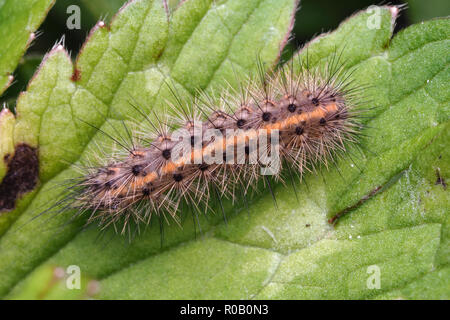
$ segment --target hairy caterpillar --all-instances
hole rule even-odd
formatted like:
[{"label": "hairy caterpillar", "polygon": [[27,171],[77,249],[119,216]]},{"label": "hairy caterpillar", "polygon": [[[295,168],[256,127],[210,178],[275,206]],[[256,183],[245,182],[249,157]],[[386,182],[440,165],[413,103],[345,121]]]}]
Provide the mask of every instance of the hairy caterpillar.
[{"label": "hairy caterpillar", "polygon": [[[175,103],[169,105],[173,115],[164,120],[155,113],[148,115],[133,103],[129,104],[146,119],[146,125],[136,125],[137,129],[125,128],[125,134],[114,137],[102,131],[120,147],[114,154],[100,154],[94,164],[81,168],[81,176],[71,182],[63,197],[55,206],[61,208],[77,208],[77,216],[88,214],[87,223],[97,223],[101,228],[113,225],[119,234],[129,231],[130,223],[148,225],[155,214],[168,220],[169,216],[178,222],[181,202],[187,203],[196,213],[211,210],[210,197],[235,199],[237,195],[245,195],[257,185],[259,179],[271,190],[270,180],[281,181],[295,173],[300,177],[307,171],[314,171],[320,163],[326,166],[340,155],[346,152],[347,144],[356,144],[362,127],[361,114],[366,112],[360,108],[362,86],[353,84],[352,73],[340,60],[337,50],[324,65],[312,68],[307,61],[298,61],[298,67],[291,63],[271,72],[265,72],[262,63],[258,61],[258,75],[243,81],[237,89],[228,86],[218,98],[202,91],[191,101],[183,101],[173,89]],[[89,125],[88,121],[80,120]]]}]

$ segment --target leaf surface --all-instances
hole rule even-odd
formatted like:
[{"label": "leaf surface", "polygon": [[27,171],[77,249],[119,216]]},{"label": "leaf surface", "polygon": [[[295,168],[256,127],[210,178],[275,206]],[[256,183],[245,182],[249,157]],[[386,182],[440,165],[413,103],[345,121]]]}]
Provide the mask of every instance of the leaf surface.
[{"label": "leaf surface", "polygon": [[21,0],[18,6],[17,1],[11,0],[0,0],[0,38],[2,42],[0,49],[0,96],[11,83],[13,79],[12,74],[26,50],[34,39],[35,35],[34,33],[46,16],[53,4],[55,0]]}]

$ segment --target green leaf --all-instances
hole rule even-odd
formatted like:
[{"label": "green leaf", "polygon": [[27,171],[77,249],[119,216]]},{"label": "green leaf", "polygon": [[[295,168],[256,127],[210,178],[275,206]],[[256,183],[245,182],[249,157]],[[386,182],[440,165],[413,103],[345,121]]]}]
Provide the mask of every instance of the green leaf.
[{"label": "green leaf", "polygon": [[[15,117],[9,109],[3,108],[0,113],[0,155],[1,159],[4,159],[6,155],[11,155],[14,151],[14,145],[12,136],[14,128],[15,122]],[[0,161],[0,182],[5,175],[7,170],[7,166],[5,161]]]},{"label": "green leaf", "polygon": [[15,69],[21,58],[28,47],[35,37],[34,33],[44,19],[54,2],[54,0],[21,0],[20,5],[17,5],[17,1],[11,0],[0,0],[0,38],[2,42],[0,49],[0,96],[9,85],[13,79],[11,75]]},{"label": "green leaf", "polygon": [[[139,114],[130,114],[129,96],[135,97],[143,107],[162,110],[171,95],[166,83],[174,83],[180,94],[189,95],[199,88],[211,90],[220,88],[224,83],[236,81],[233,69],[242,76],[256,70],[255,57],[259,54],[268,67],[275,64],[292,27],[296,0],[253,0],[249,1],[231,0],[226,1],[198,0],[186,1],[168,18],[163,0],[140,0],[131,2],[118,13],[108,27],[102,21],[92,30],[74,66],[62,46],[57,46],[46,55],[37,74],[30,83],[27,91],[19,97],[17,104],[18,114],[12,135],[13,145],[23,143],[39,148],[39,185],[36,190],[17,201],[16,209],[0,216],[0,233],[5,233],[0,241],[1,256],[6,259],[0,267],[10,270],[0,274],[0,295],[5,295],[16,284],[33,270],[49,270],[36,268],[79,236],[79,225],[74,224],[60,228],[74,211],[69,211],[47,221],[48,216],[29,223],[30,219],[49,206],[60,193],[54,185],[78,174],[71,164],[93,156],[91,146],[108,141],[103,135],[78,119],[84,119],[103,130],[112,132],[109,123],[121,126],[118,114],[127,114],[139,120]],[[159,235],[149,231],[146,236],[127,249],[119,238],[115,240],[118,250],[127,257],[115,264],[105,259],[105,266],[97,265],[99,270],[106,275],[160,251]],[[168,243],[178,243],[194,238],[194,226],[186,224],[182,230],[173,226],[167,230]],[[101,114],[108,114],[108,124]],[[208,229],[206,221],[202,226]]]},{"label": "green leaf", "polygon": [[[450,196],[445,182],[450,180],[450,129],[448,52],[450,19],[438,19],[407,28],[391,39],[397,9],[387,6],[379,8],[380,28],[369,28],[374,12],[362,12],[345,21],[336,31],[315,39],[300,53],[299,60],[309,56],[310,64],[320,64],[344,44],[343,59],[352,67],[356,67],[355,82],[369,85],[370,107],[374,107],[374,117],[368,121],[367,137],[362,138],[362,151],[353,150],[333,168],[305,177],[304,182],[296,182],[298,201],[291,188],[280,184],[274,190],[278,204],[275,208],[270,193],[263,192],[250,203],[248,209],[227,204],[228,224],[217,215],[201,220],[202,234],[195,237],[195,227],[191,217],[185,217],[181,228],[174,225],[165,228],[164,248],[160,248],[159,223],[152,224],[146,233],[127,246],[120,237],[108,238],[106,245],[95,241],[99,230],[91,229],[79,234],[73,224],[54,232],[72,212],[45,221],[45,231],[38,221],[23,225],[57,194],[47,182],[61,181],[73,175],[72,169],[54,161],[72,154],[61,150],[62,145],[81,157],[90,156],[85,146],[105,139],[88,128],[65,118],[73,112],[101,126],[103,121],[90,107],[94,100],[96,108],[105,112],[113,108],[129,112],[126,102],[127,92],[160,107],[168,94],[161,85],[163,75],[170,76],[182,92],[191,92],[197,87],[220,88],[224,81],[234,79],[230,61],[244,74],[254,69],[255,52],[260,52],[265,61],[274,61],[289,25],[294,4],[290,1],[256,1],[226,1],[210,8],[200,1],[186,1],[173,15],[164,41],[155,41],[152,32],[137,33],[133,22],[147,20],[135,17],[130,24],[119,24],[132,15],[147,11],[138,7],[148,2],[135,2],[119,15],[108,30],[98,28],[91,36],[78,60],[81,78],[77,83],[70,82],[71,66],[62,50],[52,51],[25,96],[17,105],[23,109],[23,118],[18,117],[14,138],[40,147],[41,188],[29,206],[30,200],[22,199],[16,212],[23,212],[18,220],[0,239],[0,292],[8,298],[141,298],[234,299],[261,298],[279,299],[320,298],[450,298],[448,268],[450,260],[449,229]],[[69,265],[79,265],[82,276],[82,290],[68,290],[58,274]],[[373,267],[380,272],[380,289],[371,289],[368,285]],[[21,128],[33,128],[33,120],[46,130],[38,139]],[[130,50],[129,40],[137,34],[143,38]],[[70,99],[69,106],[76,103],[76,108],[64,107],[63,99]],[[164,24],[161,20],[157,35],[161,36]],[[157,28],[154,16],[148,27]],[[337,216],[335,227],[327,222]],[[127,58],[124,66],[116,55]],[[251,54],[243,47],[255,49]]]}]

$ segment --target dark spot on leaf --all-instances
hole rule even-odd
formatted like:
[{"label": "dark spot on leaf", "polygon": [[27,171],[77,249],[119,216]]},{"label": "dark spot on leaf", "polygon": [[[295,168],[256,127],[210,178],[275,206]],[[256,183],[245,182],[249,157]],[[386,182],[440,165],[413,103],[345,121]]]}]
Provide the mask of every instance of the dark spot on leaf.
[{"label": "dark spot on leaf", "polygon": [[75,68],[74,67],[73,73],[71,79],[74,82],[76,82],[80,80],[81,78],[81,71],[79,69]]},{"label": "dark spot on leaf", "polygon": [[21,195],[34,189],[38,180],[39,164],[37,152],[37,149],[25,144],[20,144],[16,146],[13,157],[10,156],[3,158],[7,164],[7,172],[3,180],[0,185],[0,211],[7,210],[12,210],[15,206],[15,202]]},{"label": "dark spot on leaf", "polygon": [[159,50],[156,56],[156,60],[155,58],[156,61],[159,60],[162,55],[164,51],[165,50]]},{"label": "dark spot on leaf", "polygon": [[[340,218],[349,212],[354,210],[359,207],[363,204],[368,200],[380,192],[380,190],[383,190],[383,186],[378,186],[372,190],[367,194],[361,198],[358,202],[342,210],[327,221],[331,224],[336,224],[339,218]],[[401,177],[404,172],[403,170],[402,172],[395,177],[391,179],[399,179],[399,177]],[[388,181],[387,185],[389,185],[391,181]]]},{"label": "dark spot on leaf", "polygon": [[447,185],[445,179],[441,176],[440,171],[439,167],[437,170],[436,168],[436,173],[437,179],[435,183],[435,185],[442,185],[442,187],[443,187],[445,191],[447,187]]}]

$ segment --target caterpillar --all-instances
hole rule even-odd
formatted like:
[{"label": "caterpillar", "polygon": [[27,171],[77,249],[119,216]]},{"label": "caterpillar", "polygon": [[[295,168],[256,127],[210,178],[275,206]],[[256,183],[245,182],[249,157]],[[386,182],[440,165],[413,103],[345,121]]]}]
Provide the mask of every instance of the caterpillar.
[{"label": "caterpillar", "polygon": [[[263,64],[258,58],[256,75],[240,81],[239,87],[225,86],[219,96],[201,91],[191,100],[182,99],[169,83],[174,99],[167,102],[168,115],[164,118],[154,112],[147,113],[132,100],[129,105],[142,116],[145,122],[129,126],[124,125],[124,133],[114,136],[98,129],[112,140],[117,147],[112,153],[100,153],[94,163],[80,167],[80,177],[71,181],[62,200],[58,201],[56,206],[77,209],[76,217],[86,215],[87,224],[96,224],[102,229],[112,225],[119,234],[126,233],[132,223],[137,226],[149,224],[154,216],[180,223],[180,203],[186,203],[196,212],[216,211],[210,203],[212,197],[235,200],[239,196],[245,196],[260,183],[271,190],[271,181],[285,181],[286,177],[298,176],[300,180],[306,172],[315,172],[319,166],[327,167],[339,157],[346,154],[348,146],[358,144],[363,124],[361,115],[367,111],[360,108],[364,86],[355,84],[352,68],[347,67],[337,50],[320,66],[310,67],[308,60],[299,60],[295,67],[293,61],[270,71],[265,71]],[[88,121],[80,120],[89,125]]]}]

